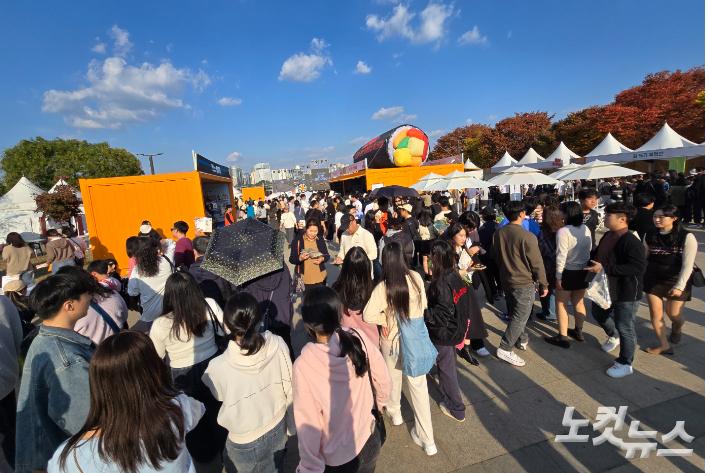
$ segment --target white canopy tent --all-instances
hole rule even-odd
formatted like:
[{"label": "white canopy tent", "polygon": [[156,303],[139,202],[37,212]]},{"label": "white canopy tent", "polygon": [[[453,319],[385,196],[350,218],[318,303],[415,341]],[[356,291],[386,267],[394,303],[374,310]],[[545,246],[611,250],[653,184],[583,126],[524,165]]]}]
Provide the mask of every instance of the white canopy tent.
[{"label": "white canopy tent", "polygon": [[541,162],[527,165],[537,169],[546,169],[557,168],[568,165],[574,159],[580,159],[581,157],[567,148],[568,147],[561,141],[556,150],[549,156]]},{"label": "white canopy tent", "polygon": [[445,178],[437,181],[426,188],[426,190],[437,191],[442,191],[454,189],[483,188],[489,187],[491,185],[487,182],[468,175],[463,175],[450,178]]},{"label": "white canopy tent", "polygon": [[544,161],[544,158],[540,155],[531,147],[519,161],[518,164],[525,165],[533,164],[538,163]]},{"label": "white canopy tent", "polygon": [[666,122],[659,132],[647,142],[638,149],[617,154],[610,154],[594,156],[599,160],[610,161],[617,163],[623,163],[647,160],[668,159],[678,157],[684,157],[689,158],[701,156],[705,156],[705,144],[696,144],[684,138],[675,131],[667,124],[667,123]]},{"label": "white canopy tent", "polygon": [[36,240],[42,238],[40,219],[40,215],[35,213],[36,205],[34,198],[36,195],[43,194],[45,191],[23,176],[15,185],[13,188],[0,198],[0,242],[5,243],[5,238],[8,233],[13,232],[17,232],[27,241]]},{"label": "white canopy tent", "polygon": [[565,166],[564,166],[557,171],[550,174],[549,177],[560,180],[565,180],[565,176],[577,168],[581,167],[581,165],[576,163],[571,163]]},{"label": "white canopy tent", "polygon": [[543,174],[540,170],[525,166],[516,166],[505,171],[487,181],[488,185],[492,186],[495,185],[499,186],[506,185],[523,185],[532,184],[536,185],[545,184],[558,184],[560,181]]},{"label": "white canopy tent", "polygon": [[615,154],[619,154],[625,152],[630,152],[631,149],[623,145],[615,139],[611,133],[607,133],[606,137],[591,152],[586,155],[586,157],[592,157]]},{"label": "white canopy tent", "polygon": [[435,173],[430,173],[423,177],[416,183],[409,188],[421,191],[426,190],[426,188],[444,177],[440,175]]},{"label": "white canopy tent", "polygon": [[491,172],[496,173],[500,172],[514,165],[519,163],[506,151],[499,161],[491,167]]}]

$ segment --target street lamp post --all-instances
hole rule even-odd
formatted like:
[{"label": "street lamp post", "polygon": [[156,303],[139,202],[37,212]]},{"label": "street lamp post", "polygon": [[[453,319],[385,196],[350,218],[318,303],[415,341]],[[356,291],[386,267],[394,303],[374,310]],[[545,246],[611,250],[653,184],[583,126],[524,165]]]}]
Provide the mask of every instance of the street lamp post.
[{"label": "street lamp post", "polygon": [[154,169],[153,160],[153,156],[158,156],[164,154],[162,153],[148,154],[144,154],[140,153],[136,155],[140,156],[149,157],[150,166],[151,170],[151,174],[153,175],[155,174]]}]

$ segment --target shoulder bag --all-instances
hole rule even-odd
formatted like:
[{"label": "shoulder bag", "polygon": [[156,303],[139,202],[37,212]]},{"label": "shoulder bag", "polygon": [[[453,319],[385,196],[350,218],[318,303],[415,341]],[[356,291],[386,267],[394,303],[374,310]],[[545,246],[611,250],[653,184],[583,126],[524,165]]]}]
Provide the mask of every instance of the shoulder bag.
[{"label": "shoulder bag", "polygon": [[[228,340],[226,339],[225,332],[223,325],[219,322],[210,305],[206,302],[207,309],[209,313],[210,318],[218,354],[221,354],[225,352],[228,344]],[[222,335],[219,335],[217,328],[219,327],[222,332]]]},{"label": "shoulder bag", "polygon": [[[688,281],[688,285],[689,284],[696,287],[701,288],[705,286],[705,280],[704,275],[701,269],[694,262],[692,271]],[[661,244],[666,250],[670,251],[666,245],[658,237],[658,240]],[[689,232],[684,234],[682,247],[685,249],[685,240]],[[674,253],[674,256],[680,259],[682,265],[682,257],[676,253]]]},{"label": "shoulder bag", "polygon": [[99,306],[96,302],[92,301],[90,305],[95,311],[99,313],[106,324],[110,327],[114,334],[120,332],[121,330],[113,319],[106,313],[104,309]]},{"label": "shoulder bag", "polygon": [[351,329],[349,332],[355,334],[360,339],[364,353],[365,351],[367,368],[369,381],[373,395],[373,404],[372,413],[375,419],[375,424],[379,431],[381,446],[386,442],[386,429],[383,415],[379,410],[377,403],[377,396],[372,379],[369,360],[365,343],[360,334],[356,331]]},{"label": "shoulder bag", "polygon": [[258,328],[259,333],[263,334],[265,332],[270,329],[271,324],[270,323],[270,318],[269,314],[273,293],[273,289],[270,294],[269,301],[264,311],[260,325],[259,330]]}]

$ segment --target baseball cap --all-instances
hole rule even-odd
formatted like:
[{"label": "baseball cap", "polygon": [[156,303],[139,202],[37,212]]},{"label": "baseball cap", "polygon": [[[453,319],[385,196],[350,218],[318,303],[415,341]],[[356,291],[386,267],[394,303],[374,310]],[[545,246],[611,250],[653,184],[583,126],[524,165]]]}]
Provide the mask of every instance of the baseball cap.
[{"label": "baseball cap", "polygon": [[405,210],[411,214],[412,210],[412,206],[409,204],[406,204],[399,206],[399,208]]},{"label": "baseball cap", "polygon": [[24,281],[17,279],[19,280],[13,280],[7,283],[3,286],[3,291],[6,292],[18,292],[25,288],[27,285]]},{"label": "baseball cap", "polygon": [[139,231],[139,233],[144,234],[149,234],[152,229],[153,228],[149,225],[141,225]]},{"label": "baseball cap", "polygon": [[345,227],[347,228],[349,226],[351,221],[356,220],[354,216],[349,213],[348,213],[341,215],[340,223],[341,227]]},{"label": "baseball cap", "polygon": [[488,206],[485,206],[481,211],[481,216],[490,216],[495,215],[495,211],[492,207]]}]

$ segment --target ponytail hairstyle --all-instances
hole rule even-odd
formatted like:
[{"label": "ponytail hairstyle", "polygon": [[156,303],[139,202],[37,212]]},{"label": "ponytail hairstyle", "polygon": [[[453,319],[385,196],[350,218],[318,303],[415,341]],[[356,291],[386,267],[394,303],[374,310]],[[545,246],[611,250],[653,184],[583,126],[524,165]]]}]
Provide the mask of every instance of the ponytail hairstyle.
[{"label": "ponytail hairstyle", "polygon": [[[228,339],[234,341],[241,349],[246,350],[246,355],[250,356],[258,352],[265,344],[265,338],[259,333],[258,328],[262,316],[259,309],[259,304],[255,297],[245,291],[234,295],[229,299],[225,307],[224,314],[224,322],[230,332],[227,336]],[[236,339],[240,336],[240,340]]]},{"label": "ponytail hairstyle", "polygon": [[302,318],[310,335],[324,335],[329,336],[337,332],[341,352],[340,357],[349,357],[354,367],[356,376],[363,377],[367,372],[368,367],[366,355],[359,337],[343,329],[340,325],[341,302],[339,296],[333,289],[326,286],[317,286],[305,291],[302,306]]},{"label": "ponytail hairstyle", "polygon": [[410,294],[410,290],[407,282],[409,279],[417,292],[420,293],[420,288],[416,281],[413,277],[409,265],[406,261],[402,247],[398,242],[392,241],[383,248],[382,255],[382,265],[381,284],[385,285],[387,308],[388,315],[393,315],[397,317],[399,321],[409,322]]},{"label": "ponytail hairstyle", "polygon": [[432,281],[429,287],[429,293],[432,294],[436,285],[436,281],[453,268],[456,263],[454,248],[447,241],[438,240],[432,246],[430,257],[433,266],[432,271]]}]

